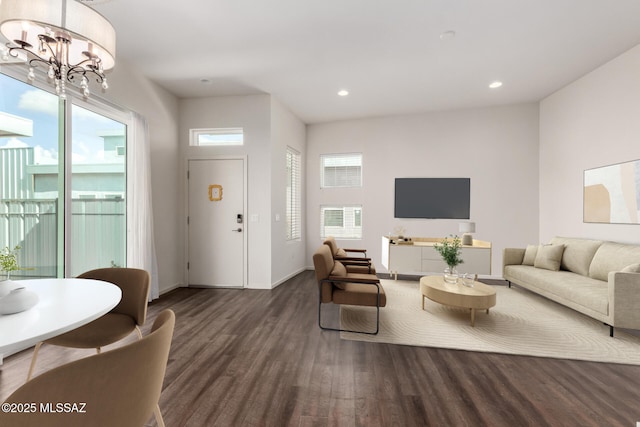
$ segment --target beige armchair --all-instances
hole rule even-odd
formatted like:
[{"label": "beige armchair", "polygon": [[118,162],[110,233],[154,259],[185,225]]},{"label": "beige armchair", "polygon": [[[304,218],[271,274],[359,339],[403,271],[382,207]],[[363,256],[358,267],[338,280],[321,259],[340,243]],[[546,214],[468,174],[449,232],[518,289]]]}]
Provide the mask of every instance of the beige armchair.
[{"label": "beige armchair", "polygon": [[[124,338],[135,330],[139,338],[143,337],[139,328],[144,324],[146,317],[150,280],[148,272],[144,270],[132,268],[102,268],[85,272],[77,277],[81,278],[101,280],[112,283],[120,287],[122,291],[122,297],[120,303],[107,314],[83,326],[48,340],[43,343],[74,348],[95,348],[99,354],[102,347],[116,342]],[[43,342],[39,342],[35,347],[27,379],[28,381],[33,374],[39,350]]]},{"label": "beige armchair", "polygon": [[[370,258],[367,257],[366,249],[361,249],[339,248],[333,236],[330,236],[325,239],[323,243],[331,249],[332,256],[336,261],[340,261],[346,267],[348,272],[353,273],[372,274],[376,274],[375,266],[373,264]],[[348,254],[360,254],[356,256],[351,256]]]},{"label": "beige armchair", "polygon": [[142,427],[154,413],[159,426],[165,426],[158,407],[175,323],[175,314],[167,309],[159,314],[147,336],[130,344],[60,366],[44,373],[27,382],[8,397],[6,403],[14,403],[22,405],[37,404],[33,411],[11,412],[0,412],[0,425],[13,427],[32,426],[63,427],[112,427]]},{"label": "beige armchair", "polygon": [[[353,332],[369,334],[377,334],[379,330],[380,308],[386,306],[386,296],[382,285],[377,277],[371,274],[350,273],[342,263],[334,259],[328,245],[324,244],[313,254],[313,259],[319,290],[318,322],[320,329],[346,332]],[[326,327],[322,325],[322,303],[329,303],[376,307],[376,326],[374,332],[346,330]]]}]

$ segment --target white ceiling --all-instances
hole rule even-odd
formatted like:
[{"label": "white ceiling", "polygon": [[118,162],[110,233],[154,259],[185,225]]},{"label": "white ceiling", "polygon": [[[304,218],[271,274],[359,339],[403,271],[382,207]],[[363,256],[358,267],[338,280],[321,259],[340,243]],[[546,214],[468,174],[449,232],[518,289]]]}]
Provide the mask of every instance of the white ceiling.
[{"label": "white ceiling", "polygon": [[[95,8],[111,21],[117,32],[117,60],[124,59],[169,91],[182,98],[257,93],[271,93],[307,124],[360,117],[400,114],[537,101],[640,43],[640,0],[184,0],[180,1],[148,0],[88,0]],[[487,85],[496,79],[505,83],[498,90],[490,90]],[[453,39],[441,40],[440,34],[452,30],[457,33]],[[337,91],[344,88],[351,92],[347,97],[337,97]]]}]

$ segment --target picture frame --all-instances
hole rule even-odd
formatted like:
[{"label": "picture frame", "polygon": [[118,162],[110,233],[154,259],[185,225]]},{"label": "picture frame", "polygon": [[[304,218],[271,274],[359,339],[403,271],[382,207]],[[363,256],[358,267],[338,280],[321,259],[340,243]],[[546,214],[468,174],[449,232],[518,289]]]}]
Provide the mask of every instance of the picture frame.
[{"label": "picture frame", "polygon": [[640,224],[640,159],[626,162],[585,170],[583,184],[583,222],[588,223],[629,224]]}]

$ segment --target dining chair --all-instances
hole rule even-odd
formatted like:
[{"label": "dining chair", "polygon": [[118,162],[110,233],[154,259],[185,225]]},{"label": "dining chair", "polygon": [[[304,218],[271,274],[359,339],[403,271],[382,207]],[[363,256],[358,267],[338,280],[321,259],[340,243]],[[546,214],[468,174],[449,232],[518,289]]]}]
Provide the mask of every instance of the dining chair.
[{"label": "dining chair", "polygon": [[85,325],[45,341],[36,344],[27,376],[27,382],[32,376],[39,351],[43,343],[72,348],[95,348],[99,354],[102,347],[116,342],[124,338],[135,330],[140,339],[142,335],[139,327],[144,324],[146,317],[150,280],[148,272],[142,269],[128,268],[101,268],[88,271],[78,276],[78,278],[102,280],[117,285],[122,290],[122,297],[118,305],[105,315]]},{"label": "dining chair", "polygon": [[20,405],[24,408],[28,405],[36,405],[20,412],[0,411],[0,425],[16,427],[30,426],[65,427],[85,426],[100,427],[143,427],[154,413],[158,426],[165,427],[158,403],[162,389],[175,322],[175,313],[168,308],[159,314],[154,322],[150,333],[138,341],[57,367],[33,378],[15,391],[6,399],[4,405]]}]

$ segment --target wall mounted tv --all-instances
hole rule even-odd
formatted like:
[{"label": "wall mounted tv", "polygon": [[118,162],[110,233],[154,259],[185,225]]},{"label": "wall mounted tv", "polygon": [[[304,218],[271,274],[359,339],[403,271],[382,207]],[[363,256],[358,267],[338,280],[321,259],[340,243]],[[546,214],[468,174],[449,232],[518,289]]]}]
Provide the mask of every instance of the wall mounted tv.
[{"label": "wall mounted tv", "polygon": [[470,219],[470,178],[395,178],[395,218],[459,219]]}]

